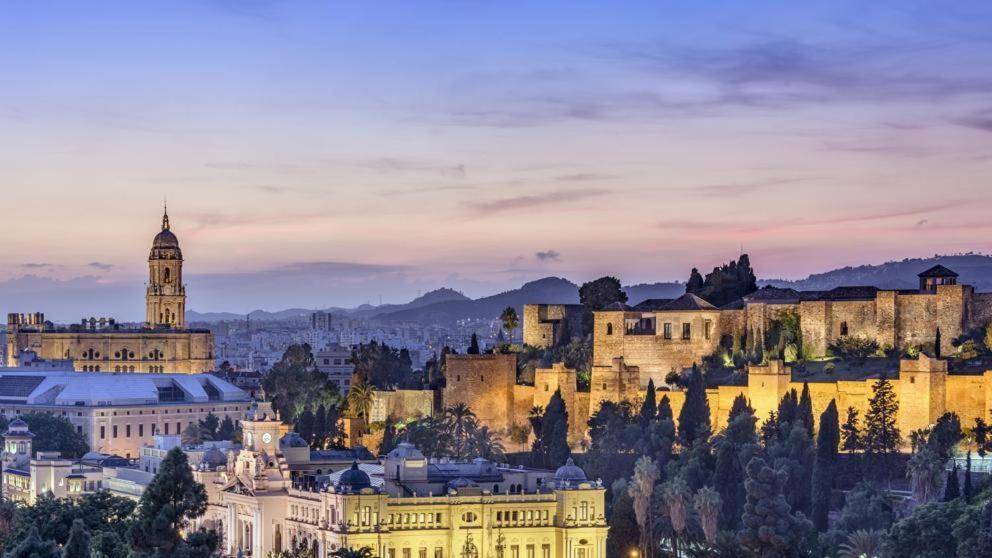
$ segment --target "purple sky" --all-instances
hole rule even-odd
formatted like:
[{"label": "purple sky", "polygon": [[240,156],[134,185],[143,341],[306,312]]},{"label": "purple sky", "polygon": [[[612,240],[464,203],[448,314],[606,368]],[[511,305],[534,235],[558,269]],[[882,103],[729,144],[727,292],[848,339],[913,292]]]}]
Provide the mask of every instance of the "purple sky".
[{"label": "purple sky", "polygon": [[610,273],[629,283],[685,279],[691,266],[705,269],[736,256],[742,244],[762,277],[797,277],[835,267],[941,253],[992,250],[992,223],[986,214],[992,197],[992,6],[984,2],[570,2],[478,1],[357,2],[230,0],[158,2],[38,1],[7,4],[0,19],[0,175],[4,211],[0,223],[0,311],[41,310],[63,320],[98,313],[140,319],[145,259],[166,196],[187,262],[191,309],[238,311],[404,301],[426,290],[449,285],[477,297],[550,274],[580,281]]}]

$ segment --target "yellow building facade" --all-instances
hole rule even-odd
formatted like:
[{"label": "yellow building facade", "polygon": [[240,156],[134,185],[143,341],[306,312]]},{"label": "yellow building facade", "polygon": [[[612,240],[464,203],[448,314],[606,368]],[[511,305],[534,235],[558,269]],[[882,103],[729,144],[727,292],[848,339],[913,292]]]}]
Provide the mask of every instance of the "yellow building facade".
[{"label": "yellow building facade", "polygon": [[462,463],[429,461],[409,444],[401,444],[377,465],[359,465],[314,479],[293,478],[280,442],[281,422],[264,414],[243,420],[244,448],[229,455],[228,464],[213,471],[196,471],[197,478],[208,486],[211,503],[207,515],[200,519],[202,525],[223,530],[225,554],[260,556],[305,545],[316,556],[326,556],[341,548],[371,548],[374,556],[385,558],[606,558],[605,490],[599,482],[586,479],[582,470],[570,463],[553,473],[502,467],[484,460]]},{"label": "yellow building facade", "polygon": [[7,314],[7,366],[16,366],[18,357],[23,351],[33,351],[39,358],[47,360],[71,360],[76,371],[200,373],[214,370],[214,338],[209,330],[187,328],[185,320],[186,292],[182,281],[183,259],[178,240],[172,231],[167,213],[164,213],[160,232],[154,238],[148,260],[149,276],[146,292],[146,322],[140,327],[123,327],[111,319],[86,318],[77,324],[58,325],[46,321],[43,313]]}]

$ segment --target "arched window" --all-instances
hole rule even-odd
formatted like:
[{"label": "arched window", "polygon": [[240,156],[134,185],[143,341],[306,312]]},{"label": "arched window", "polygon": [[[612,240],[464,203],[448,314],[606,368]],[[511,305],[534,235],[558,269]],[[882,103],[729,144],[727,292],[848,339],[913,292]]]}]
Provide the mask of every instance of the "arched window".
[{"label": "arched window", "polygon": [[613,324],[611,323],[607,323],[606,330],[606,335],[612,335],[613,333]]},{"label": "arched window", "polygon": [[167,267],[164,270],[164,282],[167,283],[171,283],[172,279],[171,274],[171,269]]},{"label": "arched window", "polygon": [[840,335],[843,336],[848,336],[849,332],[849,330],[847,322],[845,321],[846,322],[841,322],[840,327]]}]

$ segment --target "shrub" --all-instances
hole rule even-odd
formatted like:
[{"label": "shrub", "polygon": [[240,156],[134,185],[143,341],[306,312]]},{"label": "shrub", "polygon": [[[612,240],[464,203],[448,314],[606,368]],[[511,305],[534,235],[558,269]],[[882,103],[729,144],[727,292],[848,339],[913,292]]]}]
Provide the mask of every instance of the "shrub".
[{"label": "shrub", "polygon": [[974,340],[967,340],[961,344],[958,348],[957,358],[964,360],[971,360],[979,357],[980,353],[980,348]]},{"label": "shrub", "polygon": [[862,362],[874,354],[879,350],[879,344],[874,340],[862,337],[842,337],[829,344],[828,348],[828,352],[832,355],[842,360],[849,361]]}]

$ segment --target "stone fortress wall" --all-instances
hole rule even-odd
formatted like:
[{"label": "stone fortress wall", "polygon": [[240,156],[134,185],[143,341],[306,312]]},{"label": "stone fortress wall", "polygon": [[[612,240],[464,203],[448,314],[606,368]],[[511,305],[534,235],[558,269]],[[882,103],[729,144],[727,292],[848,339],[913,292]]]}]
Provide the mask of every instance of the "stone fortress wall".
[{"label": "stone fortress wall", "polygon": [[[799,313],[804,343],[816,357],[825,356],[829,343],[844,336],[874,338],[881,346],[902,347],[933,342],[940,327],[944,355],[953,351],[952,340],[962,333],[985,324],[992,318],[992,293],[975,293],[972,287],[947,280],[924,286],[922,279],[920,291],[887,291],[860,287],[839,289],[814,295],[783,289],[763,290],[731,307],[718,309],[699,299],[690,300],[692,308],[670,309],[688,301],[650,309],[625,308],[594,312],[591,384],[589,393],[575,391],[575,372],[560,364],[536,371],[534,386],[516,385],[516,355],[456,355],[448,357],[444,406],[464,401],[492,430],[505,431],[515,424],[526,424],[531,407],[545,406],[556,389],[560,389],[570,416],[569,442],[578,450],[586,437],[586,423],[603,401],[629,400],[637,409],[643,400],[648,379],[663,387],[666,373],[687,368],[714,353],[728,336],[748,332],[763,334],[781,312],[792,308]],[[899,421],[903,435],[933,423],[944,412],[956,412],[965,425],[980,417],[992,423],[992,370],[980,375],[948,375],[946,362],[922,356],[917,360],[901,360],[899,376],[891,380],[900,403]],[[788,367],[773,359],[767,366],[750,366],[747,386],[722,386],[707,390],[714,430],[724,427],[734,399],[743,394],[763,421],[790,389],[802,390],[803,382],[794,382]],[[816,417],[835,399],[841,415],[851,406],[865,414],[875,379],[809,383]],[[570,311],[581,316],[581,308],[556,305],[526,305],[523,338],[536,346],[551,346],[548,341],[562,342],[555,332]],[[661,391],[657,397],[668,396],[676,418],[684,402],[684,391]]]},{"label": "stone fortress wall", "polygon": [[523,344],[541,348],[549,348],[566,341],[566,337],[579,334],[582,330],[582,324],[583,306],[572,304],[525,304],[523,308]]}]

